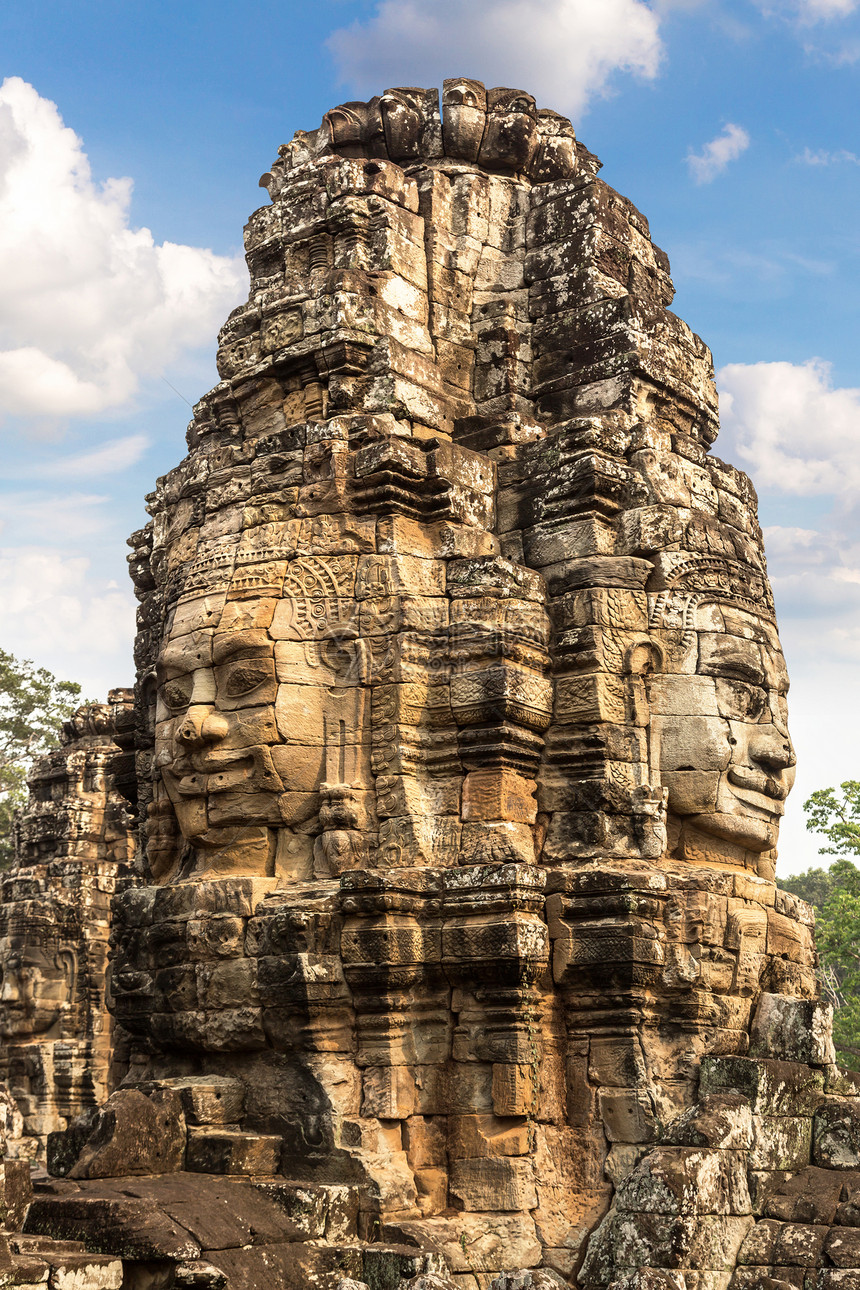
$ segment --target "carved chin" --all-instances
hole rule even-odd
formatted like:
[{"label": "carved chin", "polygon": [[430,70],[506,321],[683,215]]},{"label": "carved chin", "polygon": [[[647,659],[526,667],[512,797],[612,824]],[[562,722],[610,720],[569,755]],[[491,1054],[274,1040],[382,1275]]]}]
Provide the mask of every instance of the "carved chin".
[{"label": "carved chin", "polygon": [[7,1011],[0,1019],[0,1035],[7,1038],[11,1038],[39,1034],[49,1030],[57,1022],[59,1015],[59,1011],[39,1010],[29,1013],[23,1011],[17,1012]]},{"label": "carved chin", "polygon": [[762,852],[771,849],[776,846],[778,835],[778,824],[777,820],[716,812],[711,812],[687,817],[694,826],[702,832],[712,835],[749,851]]}]

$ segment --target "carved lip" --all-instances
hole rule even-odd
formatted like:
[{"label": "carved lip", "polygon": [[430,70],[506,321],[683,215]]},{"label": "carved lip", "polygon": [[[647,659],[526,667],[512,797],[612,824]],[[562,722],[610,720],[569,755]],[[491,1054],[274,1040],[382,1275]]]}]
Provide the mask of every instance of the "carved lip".
[{"label": "carved lip", "polygon": [[231,756],[227,758],[222,755],[202,756],[191,761],[177,761],[162,770],[163,775],[170,778],[177,793],[184,796],[198,796],[241,788],[254,777],[255,763],[253,756],[246,754],[242,756]]},{"label": "carved lip", "polygon": [[272,764],[270,755],[266,746],[253,746],[248,748],[227,752],[198,753],[189,758],[179,758],[161,770],[169,790],[181,796],[191,797],[233,791],[249,790],[278,793],[283,792],[283,785]]},{"label": "carved lip", "polygon": [[730,766],[726,775],[729,781],[733,786],[762,795],[776,802],[782,802],[787,798],[789,787],[780,781],[759,771],[746,767]]}]

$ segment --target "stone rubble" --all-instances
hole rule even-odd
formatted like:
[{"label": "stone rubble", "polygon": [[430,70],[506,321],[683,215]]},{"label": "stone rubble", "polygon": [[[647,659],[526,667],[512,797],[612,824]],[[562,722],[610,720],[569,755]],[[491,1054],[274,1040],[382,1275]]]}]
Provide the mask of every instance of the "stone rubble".
[{"label": "stone rubble", "polygon": [[860,1284],[860,1083],[835,1068],[828,1010],[819,1002],[811,909],[774,885],[778,825],[795,775],[781,655],[752,483],[710,453],[719,426],[710,352],[672,312],[669,266],[641,213],[607,185],[568,121],[520,91],[454,79],[437,91],[402,87],[328,112],[319,131],[296,134],[261,181],[271,198],[245,229],[251,293],[219,335],[219,385],[195,407],[186,457],[147,497],[151,522],[129,542],[139,605],[135,702],[136,784],[145,842],[136,877],[112,901],[111,1006],[123,1036],[123,1084],[50,1141],[51,1178],[37,1179],[16,1256],[48,1259],[41,1241],[79,1241],[131,1290],[207,1287],[336,1290],[841,1290]]}]

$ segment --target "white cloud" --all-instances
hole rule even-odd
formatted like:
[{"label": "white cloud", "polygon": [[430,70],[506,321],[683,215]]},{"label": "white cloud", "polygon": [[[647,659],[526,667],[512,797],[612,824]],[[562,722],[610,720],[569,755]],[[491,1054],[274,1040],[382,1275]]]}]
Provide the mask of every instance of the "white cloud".
[{"label": "white cloud", "polygon": [[725,455],[731,460],[734,452],[761,488],[796,495],[830,494],[849,505],[860,498],[860,389],[833,387],[829,364],[816,357],[802,364],[783,362],[726,365],[716,376],[721,394],[722,439],[733,446]]},{"label": "white cloud", "polygon": [[95,477],[118,473],[138,463],[151,443],[146,435],[135,434],[127,437],[110,440],[90,451],[55,460],[38,472],[46,477],[67,478]]},{"label": "white cloud", "polygon": [[724,128],[723,133],[704,145],[701,152],[696,154],[691,151],[686,158],[691,174],[697,184],[709,183],[726,169],[730,162],[737,159],[750,146],[750,137],[746,130],[734,123],[729,123]]},{"label": "white cloud", "polygon": [[721,244],[713,239],[678,242],[673,249],[672,263],[676,278],[704,281],[731,294],[733,300],[754,279],[772,292],[791,289],[796,283],[798,269],[811,275],[824,276],[832,274],[837,266],[834,260],[817,259],[799,253],[783,241],[774,239],[753,240],[746,248],[727,240]]},{"label": "white cloud", "polygon": [[841,149],[834,151],[822,150],[812,151],[809,147],[805,147],[803,152],[795,158],[796,162],[812,166],[826,166],[847,163],[860,165],[860,156],[846,149]]},{"label": "white cloud", "polygon": [[541,105],[577,115],[582,113],[590,99],[604,91],[614,72],[622,71],[646,78],[656,77],[662,52],[657,14],[642,0],[510,0],[436,0],[432,5],[420,0],[379,0],[373,17],[336,30],[327,40],[342,80],[356,93],[373,94],[392,84],[434,85],[453,75],[476,77],[490,84],[512,85],[541,95]]},{"label": "white cloud", "polygon": [[778,16],[796,20],[803,25],[812,25],[818,22],[832,20],[847,17],[857,9],[860,0],[759,0],[758,7],[765,16]]},{"label": "white cloud", "polygon": [[102,698],[112,686],[131,684],[133,676],[132,646],[135,620],[134,601],[131,591],[121,591],[94,573],[86,556],[70,555],[60,547],[34,546],[0,550],[0,600],[4,607],[3,647],[21,658],[29,658],[61,678],[80,681],[88,697]]},{"label": "white cloud", "polygon": [[56,106],[15,76],[0,85],[0,325],[0,408],[8,415],[44,417],[87,416],[124,403],[134,396],[139,380],[159,374],[182,352],[210,343],[219,324],[243,294],[246,277],[243,261],[200,248],[154,241],[151,231],[129,225],[132,180],[124,178],[95,183],[81,140],[64,125]]},{"label": "white cloud", "polygon": [[[0,528],[6,540],[26,545],[47,537],[59,544],[72,544],[83,538],[90,539],[106,532],[111,526],[111,499],[109,495],[78,492],[64,492],[58,495],[51,495],[44,491],[27,491],[3,497]],[[68,555],[68,545],[64,546]]]},{"label": "white cloud", "polygon": [[20,465],[11,467],[7,465],[4,471],[7,480],[25,480],[29,482],[42,479],[91,479],[119,473],[137,464],[150,446],[150,439],[144,434],[134,434],[110,440],[92,449],[60,457],[52,456],[50,460],[40,461],[32,454]]}]

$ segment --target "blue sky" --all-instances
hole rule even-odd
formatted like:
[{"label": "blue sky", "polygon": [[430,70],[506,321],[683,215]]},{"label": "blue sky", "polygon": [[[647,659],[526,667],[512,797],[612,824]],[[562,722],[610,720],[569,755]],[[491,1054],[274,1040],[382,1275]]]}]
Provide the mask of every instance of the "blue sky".
[{"label": "blue sky", "polygon": [[0,425],[5,465],[0,518],[1,645],[82,683],[94,697],[130,680],[133,603],[125,571],[125,536],[144,522],[143,495],[182,456],[189,406],[214,383],[214,335],[248,282],[240,254],[242,225],[265,198],[256,181],[296,128],[315,128],[327,107],[399,84],[440,84],[444,76],[465,75],[531,90],[540,104],[570,114],[581,139],[604,160],[603,177],[642,208],[673,266],[677,312],[712,346],[725,425],[715,452],[750,471],[758,488],[792,689],[792,717],[800,771],[783,832],[781,868],[789,873],[816,861],[816,841],[803,830],[801,802],[811,789],[860,775],[854,736],[860,633],[860,367],[857,318],[860,289],[860,0],[402,0],[234,3],[6,0],[0,16]]}]

